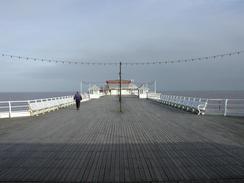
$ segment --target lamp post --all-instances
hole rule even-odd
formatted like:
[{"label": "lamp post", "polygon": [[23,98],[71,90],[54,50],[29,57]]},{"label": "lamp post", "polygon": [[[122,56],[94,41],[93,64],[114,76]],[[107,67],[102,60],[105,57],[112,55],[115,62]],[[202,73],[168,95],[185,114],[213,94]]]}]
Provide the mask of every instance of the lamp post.
[{"label": "lamp post", "polygon": [[157,92],[156,89],[156,79],[154,82],[154,92],[156,93]]},{"label": "lamp post", "polygon": [[80,93],[84,92],[83,91],[83,84],[82,86],[83,82],[81,79],[80,84]]},{"label": "lamp post", "polygon": [[119,98],[120,108],[120,112],[122,112],[122,106],[121,102],[122,104],[122,99],[121,86],[121,68],[122,64],[121,61],[119,65],[120,65],[119,72],[119,78],[120,80],[119,85],[120,89],[119,92],[120,90],[119,94]]}]

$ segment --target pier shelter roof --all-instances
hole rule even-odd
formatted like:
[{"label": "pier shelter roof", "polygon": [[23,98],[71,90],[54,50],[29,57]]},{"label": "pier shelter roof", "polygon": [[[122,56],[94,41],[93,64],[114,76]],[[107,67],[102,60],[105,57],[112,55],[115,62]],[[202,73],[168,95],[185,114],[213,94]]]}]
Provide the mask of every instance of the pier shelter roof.
[{"label": "pier shelter roof", "polygon": [[[121,88],[124,90],[134,90],[138,88],[131,80],[121,80]],[[120,87],[120,80],[107,80],[106,83],[107,83],[106,88],[110,90],[118,90]]]}]

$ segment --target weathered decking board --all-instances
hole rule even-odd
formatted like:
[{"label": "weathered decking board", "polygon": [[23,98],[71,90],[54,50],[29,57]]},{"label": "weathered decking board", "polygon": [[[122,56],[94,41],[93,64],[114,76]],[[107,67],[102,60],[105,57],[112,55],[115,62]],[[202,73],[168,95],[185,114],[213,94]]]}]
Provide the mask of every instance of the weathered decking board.
[{"label": "weathered decking board", "polygon": [[119,113],[118,99],[114,97],[104,97],[86,103],[82,103],[80,111],[76,111],[74,107],[61,110],[33,118],[11,119],[0,120],[0,181],[12,182],[16,181],[57,182],[147,182],[228,182],[232,181],[239,182],[244,182],[244,119],[213,116],[198,116],[145,100],[140,100],[134,97],[123,98],[123,114]]}]

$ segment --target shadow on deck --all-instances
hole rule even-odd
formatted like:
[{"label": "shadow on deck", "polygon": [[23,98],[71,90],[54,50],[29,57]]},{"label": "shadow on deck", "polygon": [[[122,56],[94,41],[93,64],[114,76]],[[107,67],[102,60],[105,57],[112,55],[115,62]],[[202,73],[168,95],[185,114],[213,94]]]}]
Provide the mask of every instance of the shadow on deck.
[{"label": "shadow on deck", "polygon": [[221,180],[223,182],[228,182],[232,180],[243,182],[244,162],[244,149],[239,147],[210,143],[194,143],[144,144],[140,143],[136,144],[45,144],[29,144],[19,143],[17,144],[0,144],[1,150],[0,177],[1,181],[31,181],[36,182],[40,181],[89,182],[141,182],[145,181],[162,182],[175,181],[188,182],[195,181],[200,182]]}]

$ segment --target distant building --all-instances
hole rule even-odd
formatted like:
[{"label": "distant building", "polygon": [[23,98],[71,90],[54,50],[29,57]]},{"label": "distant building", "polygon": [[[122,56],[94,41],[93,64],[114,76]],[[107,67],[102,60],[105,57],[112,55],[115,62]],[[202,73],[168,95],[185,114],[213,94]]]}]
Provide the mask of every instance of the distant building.
[{"label": "distant building", "polygon": [[96,85],[92,85],[88,90],[89,95],[91,99],[94,99],[99,98],[104,95],[103,91]]},{"label": "distant building", "polygon": [[144,84],[138,88],[139,94],[139,98],[147,98],[147,95],[149,91],[149,90],[148,86],[147,88]]},{"label": "distant building", "polygon": [[[138,93],[138,87],[134,84],[133,84],[131,80],[121,80],[121,95],[131,95],[137,93]],[[106,83],[105,89],[105,93],[108,95],[119,95],[120,89],[120,80],[107,80]]]},{"label": "distant building", "polygon": [[[120,80],[107,80],[105,86],[98,87],[97,85],[92,85],[92,86],[88,88],[88,92],[91,99],[96,99],[102,97],[100,96],[109,95],[119,95],[120,93]],[[138,86],[134,84],[131,80],[121,80],[121,94],[124,95],[135,95],[139,97],[140,98],[147,98],[147,96],[149,92],[149,88],[147,87],[143,84],[138,87]]]}]

